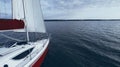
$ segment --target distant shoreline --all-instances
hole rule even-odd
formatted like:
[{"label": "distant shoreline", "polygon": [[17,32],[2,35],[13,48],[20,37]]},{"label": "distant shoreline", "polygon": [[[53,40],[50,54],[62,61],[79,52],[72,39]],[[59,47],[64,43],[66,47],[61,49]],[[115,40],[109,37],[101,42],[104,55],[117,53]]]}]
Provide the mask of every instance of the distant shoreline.
[{"label": "distant shoreline", "polygon": [[45,19],[45,21],[120,21],[120,19]]}]

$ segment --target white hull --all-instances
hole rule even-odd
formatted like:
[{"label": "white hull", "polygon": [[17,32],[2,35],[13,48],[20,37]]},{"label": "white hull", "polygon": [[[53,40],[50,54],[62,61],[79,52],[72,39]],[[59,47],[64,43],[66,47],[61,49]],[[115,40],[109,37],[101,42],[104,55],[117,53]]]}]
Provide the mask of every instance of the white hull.
[{"label": "white hull", "polygon": [[[0,52],[1,50],[0,55],[1,55],[0,58],[0,67],[5,67],[3,66],[8,65],[8,67],[35,67],[36,63],[38,67],[40,67],[38,64],[38,60],[40,63],[39,64],[43,63],[41,61],[41,59],[44,59],[40,57],[44,56],[43,55],[46,51],[49,43],[49,39],[43,39],[45,40],[41,40],[36,42],[30,42],[30,44],[22,45],[17,46],[9,48],[3,48],[1,49],[0,47]],[[25,57],[20,59],[20,58],[15,59],[15,57],[28,50],[31,49],[33,50],[29,53],[31,54],[26,55]],[[2,51],[5,49],[8,49],[6,51]]]}]

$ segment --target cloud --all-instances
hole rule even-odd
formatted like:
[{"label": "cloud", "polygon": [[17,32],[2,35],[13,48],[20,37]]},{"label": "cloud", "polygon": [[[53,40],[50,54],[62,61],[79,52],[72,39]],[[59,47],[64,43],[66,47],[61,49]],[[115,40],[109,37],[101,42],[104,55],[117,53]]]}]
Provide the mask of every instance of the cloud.
[{"label": "cloud", "polygon": [[119,19],[120,17],[120,12],[119,14],[120,8],[120,7],[109,7],[111,8],[105,7],[98,7],[100,8],[96,7],[90,7],[86,8],[82,10],[79,12],[78,13],[79,9],[71,11],[67,16],[72,19]]},{"label": "cloud", "polygon": [[[120,17],[120,0],[41,0],[42,9],[43,9],[44,18],[47,19],[88,19],[90,18],[95,19],[95,18],[99,19],[103,18],[102,19],[106,18],[110,19],[112,18],[116,19],[114,18],[119,19]],[[11,0],[0,0],[0,13],[12,14],[11,13]]]},{"label": "cloud", "polygon": [[11,11],[12,6],[11,8],[11,4],[10,0],[0,0],[0,18],[11,18],[12,10]]},{"label": "cloud", "polygon": [[11,12],[11,7],[12,9],[11,4],[10,0],[0,0],[0,13],[9,13],[10,15]]},{"label": "cloud", "polygon": [[0,0],[0,2],[6,3],[10,3],[12,1],[10,0]]},{"label": "cloud", "polygon": [[120,18],[120,0],[41,0],[42,6],[43,11],[45,19],[66,19],[64,18],[69,19],[90,19],[90,18],[94,19],[98,18],[96,19],[102,19],[100,18],[105,19],[103,18],[110,19],[116,19]]}]

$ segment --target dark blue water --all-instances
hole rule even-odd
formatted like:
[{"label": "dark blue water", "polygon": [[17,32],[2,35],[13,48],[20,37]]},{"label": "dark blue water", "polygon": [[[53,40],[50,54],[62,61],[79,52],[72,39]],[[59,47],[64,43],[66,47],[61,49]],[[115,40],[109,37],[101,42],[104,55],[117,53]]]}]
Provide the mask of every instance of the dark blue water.
[{"label": "dark blue water", "polygon": [[43,67],[120,67],[120,21],[46,21],[46,24],[48,32],[51,33],[52,39],[51,37],[51,42],[49,46],[49,50],[47,55],[42,66]]}]

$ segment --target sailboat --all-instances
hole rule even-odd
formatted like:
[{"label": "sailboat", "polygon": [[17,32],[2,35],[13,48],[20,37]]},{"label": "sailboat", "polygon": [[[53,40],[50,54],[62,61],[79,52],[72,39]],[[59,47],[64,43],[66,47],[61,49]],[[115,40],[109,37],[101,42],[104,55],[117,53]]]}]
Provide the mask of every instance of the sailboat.
[{"label": "sailboat", "polygon": [[[12,18],[7,18],[7,20],[4,16],[4,18],[0,18],[0,51],[0,67],[40,67],[46,55],[48,50],[48,46],[50,38],[46,31],[45,26],[43,19],[43,17],[41,9],[40,0],[11,0],[11,11]],[[8,7],[7,5],[6,7]]]}]

